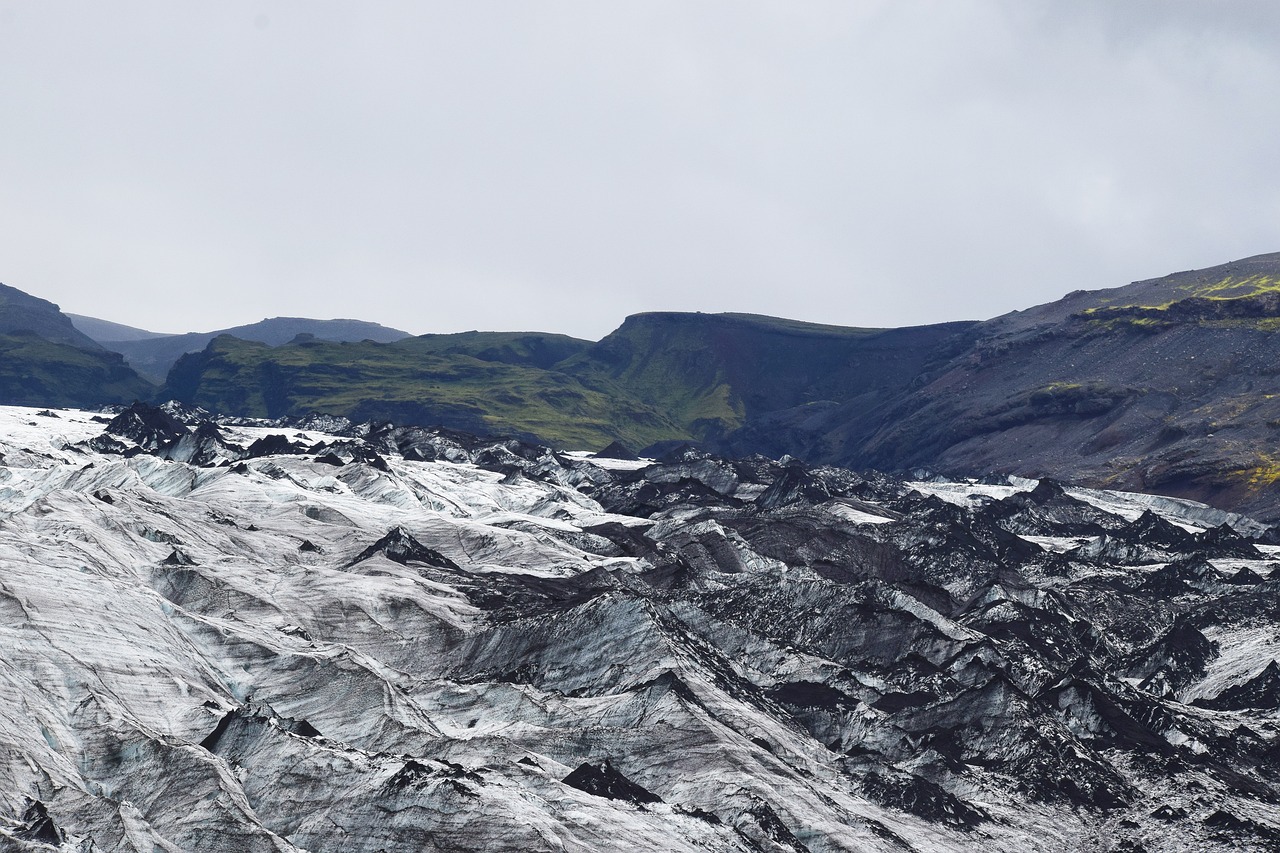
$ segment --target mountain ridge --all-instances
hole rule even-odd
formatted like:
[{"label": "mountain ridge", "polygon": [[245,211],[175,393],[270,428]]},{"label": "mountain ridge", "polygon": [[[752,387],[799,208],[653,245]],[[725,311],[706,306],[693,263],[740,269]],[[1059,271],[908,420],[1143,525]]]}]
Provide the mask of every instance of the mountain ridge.
[{"label": "mountain ridge", "polygon": [[1203,270],[1189,271],[1106,291],[1078,294],[1017,316],[1005,315],[974,327],[975,343],[968,353],[899,402],[883,428],[847,459],[872,466],[890,461],[951,471],[987,469],[1030,476],[1048,473],[1119,487],[1170,491],[1275,517],[1277,501],[1270,494],[1274,464],[1266,450],[1280,421],[1280,373],[1275,366],[1280,347],[1280,254],[1267,254]]},{"label": "mountain ridge", "polygon": [[[986,320],[889,329],[841,327],[741,313],[647,312],[630,316],[613,332],[596,342],[537,332],[471,332],[344,344],[298,339],[293,326],[278,324],[271,344],[235,345],[211,339],[200,352],[182,354],[159,394],[218,411],[255,416],[301,415],[309,411],[427,423],[534,438],[570,449],[598,449],[619,441],[627,451],[690,442],[730,454],[790,455],[807,461],[894,470],[930,468],[956,475],[993,471],[1031,477],[1049,474],[1091,485],[1168,491],[1280,519],[1280,500],[1270,487],[1280,480],[1280,458],[1268,450],[1280,420],[1280,257],[1278,252],[1100,290],[1072,292],[1059,300]],[[118,347],[189,346],[194,337],[172,336]]]},{"label": "mountain ridge", "polygon": [[159,333],[136,327],[88,316],[64,312],[77,329],[101,345],[105,342],[114,342],[142,340],[166,337],[168,333]]},{"label": "mountain ridge", "polygon": [[98,343],[78,330],[57,304],[45,300],[8,285],[0,284],[0,333],[6,334],[30,332],[52,343],[63,344],[87,350],[99,350],[103,349]]},{"label": "mountain ridge", "polygon": [[[499,333],[464,333],[463,337],[426,335],[388,343],[300,340],[274,347],[221,335],[200,352],[183,356],[175,365],[158,396],[217,411],[262,417],[299,416],[315,411],[357,419],[382,419],[403,423],[436,424],[481,434],[499,433],[530,438],[552,435],[565,446],[601,447],[617,439],[639,448],[655,441],[685,437],[678,426],[661,413],[613,385],[588,386],[569,375],[537,366],[544,348],[577,348],[572,339],[546,341],[545,337]],[[535,339],[522,356],[513,341]]]},{"label": "mountain ridge", "polygon": [[104,348],[121,353],[129,364],[143,376],[157,383],[163,383],[170,369],[183,354],[200,351],[217,336],[228,334],[247,340],[273,345],[285,344],[301,334],[309,334],[321,340],[347,341],[372,340],[388,342],[410,337],[409,333],[369,321],[346,319],[319,320],[297,317],[273,317],[254,323],[208,332],[193,332],[171,335],[156,335],[128,340],[108,340],[100,342]]},{"label": "mountain ridge", "polygon": [[78,330],[57,305],[7,285],[0,285],[0,402],[41,406],[102,405],[127,403],[139,398],[146,399],[154,393],[155,387],[130,369],[119,354],[107,350]]}]

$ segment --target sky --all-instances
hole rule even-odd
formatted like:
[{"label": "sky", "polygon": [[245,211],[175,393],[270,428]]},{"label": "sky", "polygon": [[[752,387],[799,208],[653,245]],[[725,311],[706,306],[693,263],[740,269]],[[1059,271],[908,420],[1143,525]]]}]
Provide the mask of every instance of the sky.
[{"label": "sky", "polygon": [[0,1],[0,281],[60,304],[64,310],[163,332],[209,331],[280,315],[369,319],[417,334],[475,329],[553,331],[596,340],[641,311],[749,312],[851,326],[896,326],[990,317],[1064,296],[1280,249],[1280,2],[1239,0],[945,0],[541,2],[336,2]]}]

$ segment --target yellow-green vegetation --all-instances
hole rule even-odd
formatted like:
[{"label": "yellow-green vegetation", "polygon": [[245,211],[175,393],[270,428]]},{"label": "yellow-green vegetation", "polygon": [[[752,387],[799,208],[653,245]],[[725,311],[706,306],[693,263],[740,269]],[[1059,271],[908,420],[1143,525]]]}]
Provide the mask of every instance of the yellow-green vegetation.
[{"label": "yellow-green vegetation", "polygon": [[[1252,298],[1267,293],[1280,293],[1280,277],[1262,274],[1248,276],[1238,277],[1228,275],[1214,282],[1180,284],[1175,287],[1184,295],[1163,302],[1150,304],[1117,302],[1085,309],[1082,313],[1086,315],[1107,315],[1117,310],[1136,309],[1147,311],[1164,311],[1186,298],[1198,298],[1225,301]],[[1146,320],[1153,324],[1158,321],[1152,318],[1142,318],[1129,321],[1136,324]]]},{"label": "yellow-green vegetation", "polygon": [[1235,479],[1244,480],[1250,489],[1255,491],[1274,486],[1280,479],[1280,457],[1268,453],[1260,452],[1257,455],[1257,464],[1251,467],[1234,471],[1230,475]]},{"label": "yellow-green vegetation", "polygon": [[1242,394],[1244,395],[1223,396],[1216,399],[1211,403],[1201,405],[1191,409],[1191,413],[1212,419],[1212,427],[1218,428],[1232,423],[1260,406],[1264,400],[1272,399],[1276,395],[1261,394]]},{"label": "yellow-green vegetation", "polygon": [[476,332],[410,338],[386,344],[296,340],[277,348],[227,337],[214,340],[203,352],[185,356],[172,368],[162,395],[223,412],[275,417],[318,411],[402,423],[439,424],[471,432],[532,435],[561,448],[600,448],[616,440],[636,450],[660,440],[713,440],[739,427],[755,415],[782,411],[815,402],[861,400],[864,412],[910,385],[933,355],[935,347],[971,324],[964,323],[896,330],[849,329],[748,315],[658,313],[634,316],[597,344],[556,335]]},{"label": "yellow-green vegetation", "polygon": [[1280,292],[1280,278],[1264,274],[1257,274],[1243,277],[1228,276],[1209,284],[1194,284],[1180,285],[1179,289],[1187,292],[1188,296],[1221,300],[1249,298],[1270,292]]},{"label": "yellow-green vegetation", "polygon": [[[1108,332],[1129,328],[1154,331],[1155,329],[1169,325],[1173,321],[1159,315],[1174,303],[1168,303],[1163,306],[1152,306],[1100,307],[1085,309],[1082,313],[1091,327]],[[1156,313],[1157,316],[1130,313],[1136,311]]]},{"label": "yellow-green vegetation", "polygon": [[1165,297],[1175,291],[1178,296],[1157,303],[1139,298],[1128,302],[1117,296],[1104,300],[1104,304],[1082,310],[1081,316],[1094,328],[1110,332],[1125,329],[1143,329],[1154,331],[1176,324],[1194,324],[1207,327],[1229,329],[1245,329],[1267,332],[1280,331],[1280,316],[1276,316],[1276,296],[1280,294],[1280,277],[1259,273],[1245,276],[1224,276],[1213,281],[1190,282],[1155,291]]},{"label": "yellow-green vegetation", "polygon": [[643,315],[630,319],[595,350],[567,360],[563,368],[589,387],[596,389],[623,388],[636,399],[667,414],[673,421],[699,432],[732,430],[743,422],[745,412],[741,400],[737,398],[722,361],[714,356],[715,342],[707,340],[702,324],[681,317],[671,320],[661,315]]},{"label": "yellow-green vegetation", "polygon": [[1111,395],[1115,390],[1102,381],[1075,382],[1055,381],[1030,391],[1028,396],[1031,401],[1041,403],[1052,401],[1073,401],[1100,395],[1104,396]]},{"label": "yellow-green vegetation", "polygon": [[174,368],[162,394],[214,410],[264,416],[300,415],[315,411],[344,415],[357,419],[384,419],[407,423],[440,424],[479,433],[532,435],[562,448],[599,448],[617,440],[637,449],[660,439],[691,437],[668,419],[618,389],[590,389],[571,376],[529,365],[485,360],[462,352],[443,352],[439,340],[411,338],[389,344],[304,341],[276,347],[224,337],[214,340],[204,352],[184,357]]}]

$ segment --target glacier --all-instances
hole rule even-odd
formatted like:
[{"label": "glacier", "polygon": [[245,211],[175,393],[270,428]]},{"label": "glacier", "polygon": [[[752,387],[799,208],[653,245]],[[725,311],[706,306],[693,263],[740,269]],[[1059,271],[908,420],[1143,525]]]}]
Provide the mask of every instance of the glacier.
[{"label": "glacier", "polygon": [[0,407],[0,850],[127,851],[942,851],[1276,849],[1280,842],[1280,707],[1274,681],[1280,650],[1280,583],[1273,532],[1261,524],[1187,501],[1023,482],[910,481],[767,459],[724,460],[686,449],[661,460],[618,460],[448,432],[315,418],[279,425],[141,405],[119,413]]}]

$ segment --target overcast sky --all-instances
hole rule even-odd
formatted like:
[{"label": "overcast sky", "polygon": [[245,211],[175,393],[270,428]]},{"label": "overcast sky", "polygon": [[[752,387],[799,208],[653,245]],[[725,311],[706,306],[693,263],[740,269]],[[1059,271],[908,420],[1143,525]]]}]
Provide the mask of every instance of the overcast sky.
[{"label": "overcast sky", "polygon": [[987,317],[1087,290],[1280,249],[1280,2],[1152,1],[682,2],[225,2],[0,0],[0,281],[59,303],[65,310],[160,331],[210,330],[278,315],[365,318],[414,332],[533,328],[598,339],[635,311],[759,312],[841,325],[890,326]]}]

